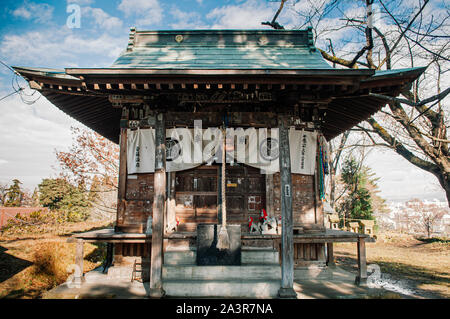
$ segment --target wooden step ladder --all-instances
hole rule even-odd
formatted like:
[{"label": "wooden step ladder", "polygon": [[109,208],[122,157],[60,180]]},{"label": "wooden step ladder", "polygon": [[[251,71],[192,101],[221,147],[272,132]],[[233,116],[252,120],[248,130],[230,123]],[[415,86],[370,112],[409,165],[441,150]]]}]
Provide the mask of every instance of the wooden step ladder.
[{"label": "wooden step ladder", "polygon": [[[132,282],[136,280],[140,282],[142,282],[142,263],[138,263],[136,259],[134,260],[132,276],[131,281]],[[137,274],[138,273],[141,275],[137,276]]]}]

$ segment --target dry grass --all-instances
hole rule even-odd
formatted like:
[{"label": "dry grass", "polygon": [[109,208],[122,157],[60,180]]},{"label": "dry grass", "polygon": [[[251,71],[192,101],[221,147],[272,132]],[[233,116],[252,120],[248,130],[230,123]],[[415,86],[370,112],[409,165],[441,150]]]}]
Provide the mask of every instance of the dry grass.
[{"label": "dry grass", "polygon": [[[79,223],[69,223],[61,225],[41,225],[34,227],[29,227],[27,231],[17,230],[6,232],[0,235],[0,298],[39,298],[46,291],[65,281],[68,275],[67,267],[75,261],[75,244],[66,243],[67,237],[72,233],[101,228],[108,225],[103,222],[83,222]],[[367,252],[368,264],[377,263],[383,273],[387,273],[399,279],[405,279],[411,282],[417,290],[421,291],[422,298],[450,298],[450,242],[443,240],[437,241],[419,240],[409,235],[390,233],[392,234],[379,234],[377,243],[367,243]],[[356,272],[356,244],[341,243],[334,246],[338,264],[348,270]],[[104,247],[86,243],[84,247],[85,251],[84,272],[90,271],[100,265],[104,255]]]},{"label": "dry grass", "polygon": [[[414,289],[418,291],[421,297],[430,298],[450,298],[450,243],[445,240],[436,241],[417,239],[410,235],[402,234],[391,233],[387,234],[380,234],[376,243],[367,243],[366,246],[368,264],[377,264],[380,266],[382,273],[386,273],[397,279],[402,279],[408,282]],[[348,243],[335,244],[336,255],[338,264],[349,270],[356,271],[356,245]]]},{"label": "dry grass", "polygon": [[[0,298],[39,298],[46,291],[64,282],[68,276],[67,267],[75,262],[75,244],[65,242],[71,232],[80,232],[105,226],[105,222],[83,222],[77,223],[64,224],[59,227],[55,225],[46,226],[42,225],[30,229],[26,232],[20,231],[4,232],[0,237]],[[99,266],[103,259],[104,247],[86,243],[84,247],[85,252],[84,273]]]}]

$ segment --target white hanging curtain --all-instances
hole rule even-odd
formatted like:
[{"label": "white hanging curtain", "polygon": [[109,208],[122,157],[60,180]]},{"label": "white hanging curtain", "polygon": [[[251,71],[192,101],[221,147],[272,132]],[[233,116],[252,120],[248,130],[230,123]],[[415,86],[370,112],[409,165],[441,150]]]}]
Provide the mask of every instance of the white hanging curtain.
[{"label": "white hanging curtain", "polygon": [[194,130],[185,128],[179,128],[175,129],[170,129],[166,130],[166,172],[173,172],[187,170],[201,165],[204,163],[202,157],[196,160],[194,156],[196,150],[194,148],[194,135],[193,137]]},{"label": "white hanging curtain", "polygon": [[[219,128],[210,128],[202,130],[200,136],[194,136],[195,130],[186,128],[166,129],[166,171],[171,172],[186,170],[199,166],[206,163],[221,162],[221,142],[222,134]],[[269,129],[263,128],[258,129],[252,128],[239,128],[235,129],[228,129],[228,135],[234,136],[234,148],[227,150],[227,162],[235,161],[260,169],[263,174],[272,174],[279,171],[279,149],[278,128]],[[136,130],[128,130],[128,147],[127,152],[128,166],[128,174],[143,173],[154,173],[155,159],[154,129],[138,129]],[[313,132],[291,129],[289,131],[289,137],[291,161],[291,173],[313,175],[315,169],[317,141],[317,133]]]},{"label": "white hanging curtain", "polygon": [[240,128],[234,130],[236,148],[235,155],[237,162],[243,163],[249,166],[261,169],[262,173],[267,174],[272,174],[279,171],[279,149],[278,128],[266,129],[268,128],[261,128],[257,130],[254,128],[250,128],[244,129]]},{"label": "white hanging curtain", "polygon": [[[127,131],[127,164],[128,174],[145,173],[153,173],[155,170],[155,129],[144,129],[130,130]],[[166,172],[172,172],[186,170],[202,165],[203,163],[202,159],[197,163],[192,163],[192,160],[183,161],[186,156],[190,157],[194,152],[194,148],[187,135],[192,135],[192,130],[186,129],[166,129]]]}]

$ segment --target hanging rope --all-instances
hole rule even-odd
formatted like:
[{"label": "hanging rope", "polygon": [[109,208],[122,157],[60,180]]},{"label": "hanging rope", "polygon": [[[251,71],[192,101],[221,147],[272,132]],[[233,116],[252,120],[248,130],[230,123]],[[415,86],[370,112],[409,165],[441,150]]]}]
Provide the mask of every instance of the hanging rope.
[{"label": "hanging rope", "polygon": [[227,226],[226,219],[226,193],[225,189],[226,183],[226,126],[224,122],[222,133],[222,163],[221,172],[222,176],[221,181],[222,206],[221,208],[222,212],[222,223],[220,231],[218,235],[218,241],[216,247],[220,250],[229,249],[230,245],[229,241],[229,237],[226,226]]},{"label": "hanging rope", "polygon": [[319,189],[320,199],[325,199],[324,180],[325,165],[324,162],[324,156],[322,143],[319,143]]}]

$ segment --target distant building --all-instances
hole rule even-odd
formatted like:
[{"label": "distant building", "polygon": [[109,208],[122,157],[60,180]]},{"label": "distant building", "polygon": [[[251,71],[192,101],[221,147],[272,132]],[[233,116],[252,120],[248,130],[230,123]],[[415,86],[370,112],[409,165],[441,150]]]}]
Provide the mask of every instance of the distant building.
[{"label": "distant building", "polygon": [[438,201],[437,199],[431,200],[422,200],[414,199],[404,202],[391,202],[388,206],[389,213],[379,213],[375,214],[378,223],[382,229],[396,230],[416,234],[422,234],[426,232],[424,223],[426,218],[430,216],[435,216],[431,226],[431,233],[435,235],[450,235],[450,211],[447,202]]}]

